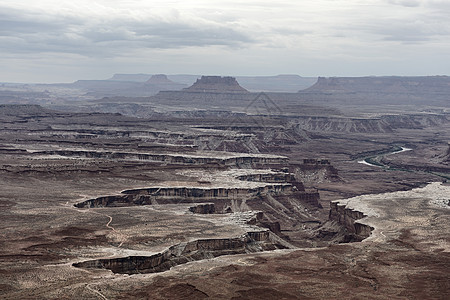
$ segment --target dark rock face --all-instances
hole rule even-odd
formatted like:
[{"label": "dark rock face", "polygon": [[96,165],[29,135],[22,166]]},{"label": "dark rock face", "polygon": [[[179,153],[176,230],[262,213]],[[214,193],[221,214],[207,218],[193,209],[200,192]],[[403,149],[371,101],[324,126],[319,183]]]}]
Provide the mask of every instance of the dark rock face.
[{"label": "dark rock face", "polygon": [[358,222],[356,221],[363,218],[367,216],[361,212],[347,208],[345,205],[339,205],[339,202],[331,202],[330,207],[329,220],[337,222],[344,227],[348,233],[344,238],[344,242],[360,241],[370,236],[371,233],[374,228],[370,226]]},{"label": "dark rock face", "polygon": [[199,204],[195,206],[189,208],[189,212],[190,211],[197,214],[214,214],[215,212],[215,205],[212,203],[206,203],[204,204]]},{"label": "dark rock face", "polygon": [[269,250],[282,249],[284,246],[271,241],[269,231],[257,231],[248,233],[241,237],[225,239],[212,239],[196,240],[191,242],[178,244],[171,247],[165,251],[151,256],[132,256],[120,258],[92,260],[73,264],[73,266],[83,268],[91,268],[108,269],[115,273],[126,274],[133,274],[163,272],[176,265],[183,264],[188,262],[216,257],[224,255],[240,254],[253,252],[257,252]]},{"label": "dark rock face", "polygon": [[192,86],[183,90],[183,91],[188,92],[223,92],[227,93],[231,92],[236,93],[248,93],[248,91],[240,86],[234,77],[207,76],[203,76],[195,82]]}]

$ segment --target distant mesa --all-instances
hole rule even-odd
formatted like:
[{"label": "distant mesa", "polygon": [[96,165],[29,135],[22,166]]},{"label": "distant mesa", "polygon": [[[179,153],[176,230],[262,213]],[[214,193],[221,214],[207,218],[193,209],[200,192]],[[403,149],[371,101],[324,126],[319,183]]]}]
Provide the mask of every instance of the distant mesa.
[{"label": "distant mesa", "polygon": [[[235,76],[236,80],[238,81],[240,86],[252,92],[258,92],[262,91],[269,92],[287,92],[294,93],[301,89],[304,89],[310,87],[317,82],[317,77],[302,77],[298,75],[288,74],[282,74],[284,75],[268,76]],[[107,81],[145,83],[155,74],[115,74]],[[185,74],[166,75],[168,79],[176,83],[184,84],[184,87],[190,86],[195,83],[195,81],[201,77],[201,75]]]},{"label": "distant mesa", "polygon": [[149,79],[145,82],[146,84],[163,85],[169,85],[178,84],[168,78],[165,74],[154,74],[156,75],[152,75],[150,79]]},{"label": "distant mesa", "polygon": [[183,89],[183,91],[188,92],[199,92],[220,93],[248,93],[250,92],[240,86],[235,77],[231,77],[211,76],[203,76],[199,79],[190,87]]},{"label": "distant mesa", "polygon": [[112,81],[121,81],[140,82],[144,82],[148,80],[152,76],[149,74],[115,74],[109,79],[107,80]]},{"label": "distant mesa", "polygon": [[367,77],[319,77],[317,83],[310,87],[298,92],[302,97],[306,97],[329,103],[340,103],[348,105],[427,105],[446,107],[449,105],[448,96],[450,93],[450,77],[446,76],[379,76],[371,76]]},{"label": "distant mesa", "polygon": [[319,77],[317,83],[310,87],[299,92],[328,92],[337,93],[341,92],[348,93],[388,93],[393,94],[397,93],[406,94],[425,93],[423,92],[431,93],[435,92],[440,93],[444,91],[446,92],[450,92],[450,77],[446,76],[412,76],[408,77],[398,76],[369,76],[365,77]]},{"label": "distant mesa", "polygon": [[171,105],[175,107],[186,104],[190,107],[197,105],[202,108],[213,106],[213,107],[236,106],[241,106],[243,103],[251,101],[254,95],[244,88],[240,86],[235,77],[207,76],[202,76],[201,78],[197,79],[195,83],[188,87],[181,90],[162,90],[156,95],[151,98],[151,103],[160,103],[166,105]]},{"label": "distant mesa", "polygon": [[144,82],[142,88],[141,86],[142,91],[150,91],[154,93],[155,94],[160,91],[180,90],[186,87],[186,85],[184,84],[178,83],[171,80],[164,74],[154,74],[156,75],[152,75],[145,83]]}]

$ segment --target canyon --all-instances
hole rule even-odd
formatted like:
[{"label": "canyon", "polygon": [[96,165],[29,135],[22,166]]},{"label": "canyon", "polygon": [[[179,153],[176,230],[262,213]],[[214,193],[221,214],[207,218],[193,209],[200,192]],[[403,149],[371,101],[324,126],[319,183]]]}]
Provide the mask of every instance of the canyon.
[{"label": "canyon", "polygon": [[[18,104],[0,104],[0,298],[5,299],[182,299],[186,298],[241,299],[321,299],[325,298],[408,299],[444,299],[450,290],[447,280],[450,245],[448,224],[450,192],[447,180],[450,176],[450,118],[446,77],[321,78],[309,87],[301,86],[291,91],[256,90],[240,84],[240,77],[201,76],[129,75],[116,75],[103,86],[110,96],[65,96],[60,89],[57,103],[27,95]],[[173,90],[163,90],[137,96],[116,94],[111,82],[121,81],[128,78],[131,89],[145,85],[179,85]],[[299,78],[276,78],[291,83]]]}]

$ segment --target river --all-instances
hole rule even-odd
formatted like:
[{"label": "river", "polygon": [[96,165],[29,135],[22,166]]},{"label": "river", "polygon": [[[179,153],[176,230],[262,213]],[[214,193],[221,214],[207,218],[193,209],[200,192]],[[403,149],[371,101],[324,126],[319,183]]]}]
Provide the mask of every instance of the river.
[{"label": "river", "polygon": [[400,146],[401,150],[399,150],[384,154],[376,155],[369,157],[366,158],[362,160],[357,161],[358,163],[363,164],[374,167],[384,167],[383,165],[379,165],[373,164],[367,161],[369,159],[375,158],[375,157],[391,155],[400,153],[408,151],[411,151],[412,149],[404,147],[401,147]]}]

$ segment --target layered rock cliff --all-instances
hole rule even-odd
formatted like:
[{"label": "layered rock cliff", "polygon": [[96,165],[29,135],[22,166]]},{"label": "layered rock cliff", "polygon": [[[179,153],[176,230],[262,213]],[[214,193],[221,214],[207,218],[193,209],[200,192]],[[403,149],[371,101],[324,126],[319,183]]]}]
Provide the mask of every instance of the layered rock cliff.
[{"label": "layered rock cliff", "polygon": [[262,194],[272,193],[273,194],[283,194],[281,193],[292,194],[294,187],[290,184],[275,184],[252,188],[219,188],[179,187],[156,187],[141,189],[127,190],[123,191],[121,195],[106,196],[88,200],[74,205],[79,208],[108,207],[116,207],[140,205],[165,204],[188,203],[205,203],[214,201],[218,211],[221,211],[231,206],[235,207],[243,202],[249,197],[255,197]]},{"label": "layered rock cliff", "polygon": [[286,164],[288,160],[285,156],[265,155],[240,154],[236,153],[230,154],[217,154],[216,156],[208,155],[202,155],[202,153],[182,154],[166,154],[150,153],[105,151],[83,150],[48,150],[46,151],[37,151],[32,154],[37,155],[57,155],[69,157],[100,158],[123,160],[145,160],[170,164],[204,165],[209,164],[238,167],[245,167],[249,168],[274,164],[272,165]]},{"label": "layered rock cliff", "polygon": [[108,269],[115,273],[126,274],[136,274],[162,272],[170,269],[171,267],[193,261],[211,258],[226,255],[239,254],[286,248],[272,239],[269,231],[264,230],[259,231],[251,231],[240,237],[224,239],[202,239],[175,245],[164,251],[151,256],[135,256],[107,259],[99,259],[72,264],[76,267],[87,268]]},{"label": "layered rock cliff", "polygon": [[211,214],[215,213],[215,207],[214,203],[206,203],[204,204],[199,204],[189,208],[189,211],[196,214]]},{"label": "layered rock cliff", "polygon": [[330,206],[329,221],[335,221],[345,228],[346,234],[344,238],[344,242],[360,241],[370,236],[371,232],[375,228],[357,221],[367,216],[361,212],[348,207],[346,204],[342,204],[337,201],[330,202]]}]

